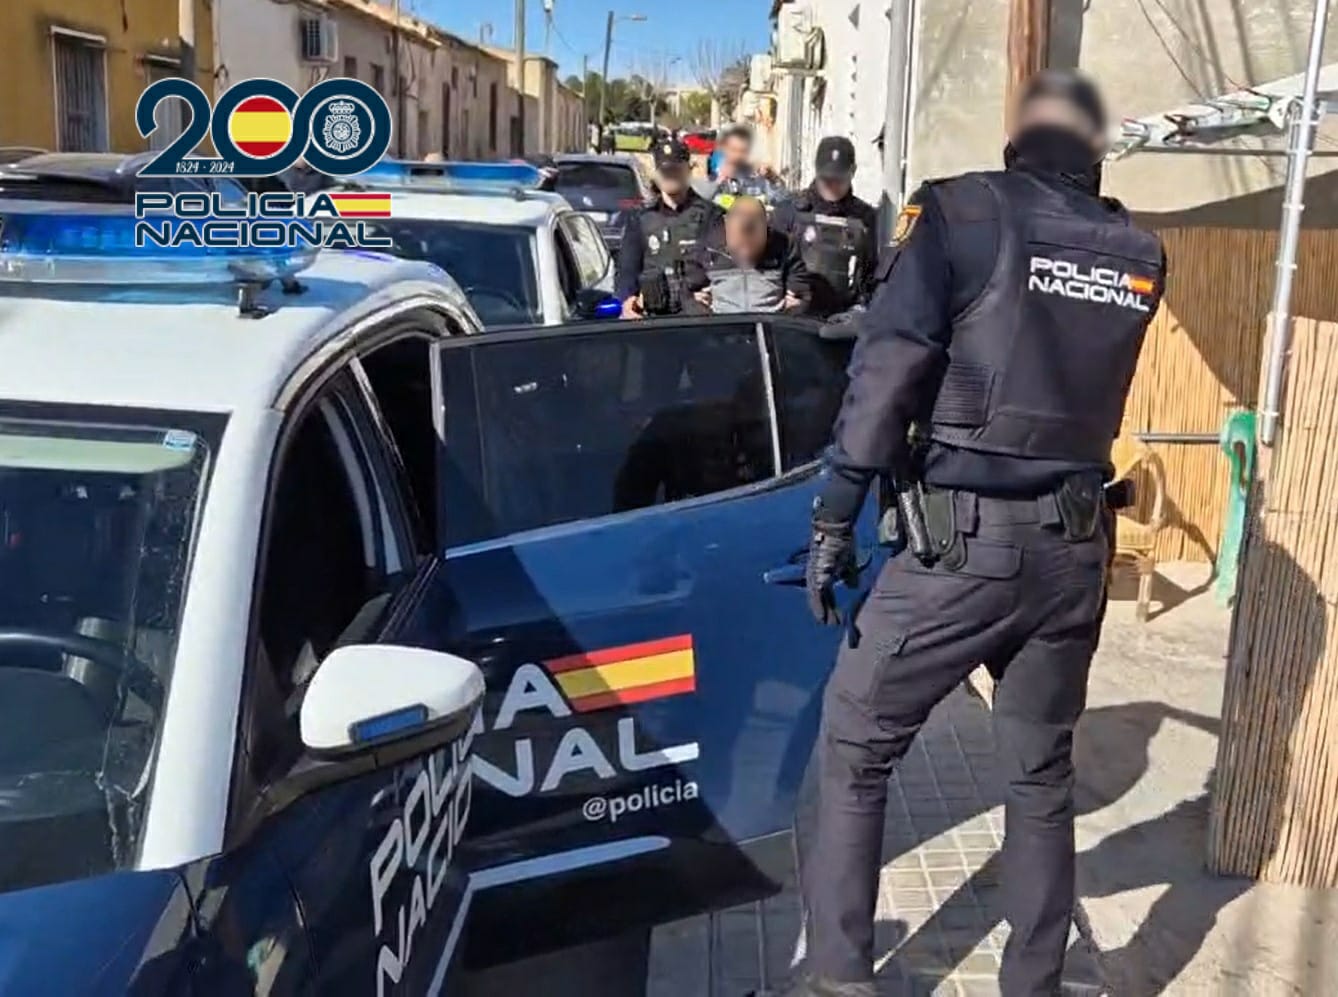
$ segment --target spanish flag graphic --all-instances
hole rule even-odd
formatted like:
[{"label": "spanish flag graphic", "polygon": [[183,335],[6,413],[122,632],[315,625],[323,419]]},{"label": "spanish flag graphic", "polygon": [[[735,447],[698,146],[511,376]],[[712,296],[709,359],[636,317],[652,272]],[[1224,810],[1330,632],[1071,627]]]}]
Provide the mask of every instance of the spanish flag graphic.
[{"label": "spanish flag graphic", "polygon": [[293,135],[293,124],[289,112],[277,99],[266,96],[254,96],[241,101],[231,114],[228,121],[228,135],[240,150],[247,155],[256,158],[267,158],[277,153],[287,145]]},{"label": "spanish flag graphic", "polygon": [[695,691],[695,662],[691,635],[681,635],[666,638],[572,655],[543,662],[576,712],[587,712],[674,696]]},{"label": "spanish flag graphic", "polygon": [[353,219],[364,218],[383,218],[391,216],[391,193],[331,193],[329,197],[340,217]]},{"label": "spanish flag graphic", "polygon": [[1152,293],[1155,288],[1155,281],[1149,278],[1137,277],[1131,275],[1129,278],[1129,286],[1132,291],[1138,294],[1143,295]]}]

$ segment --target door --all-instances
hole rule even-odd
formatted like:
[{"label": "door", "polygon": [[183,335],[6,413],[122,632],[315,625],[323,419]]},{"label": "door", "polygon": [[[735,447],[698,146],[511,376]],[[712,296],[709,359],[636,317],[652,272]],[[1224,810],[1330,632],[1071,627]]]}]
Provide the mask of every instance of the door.
[{"label": "door", "polygon": [[[454,857],[471,798],[467,764],[453,746],[388,765],[379,757],[363,774],[317,790],[286,806],[273,787],[290,785],[312,761],[303,746],[298,723],[303,693],[322,660],[335,648],[362,643],[416,644],[413,622],[430,588],[431,559],[415,560],[405,485],[379,430],[380,419],[351,369],[338,374],[302,405],[283,434],[264,515],[262,558],[253,616],[227,853],[206,871],[206,883],[220,896],[236,897],[209,917],[209,931],[241,965],[269,958],[286,967],[296,960],[261,936],[247,905],[273,904],[291,888],[304,938],[301,953],[312,992],[335,994],[418,995],[441,986],[449,973],[464,915],[466,879]],[[269,884],[266,891],[238,888],[249,883]]]},{"label": "door", "polygon": [[[803,562],[821,452],[844,386],[843,361],[818,339],[817,325],[723,316],[514,332],[438,345],[439,456],[438,503],[447,595],[442,626],[451,650],[480,663],[489,690],[474,742],[475,788],[466,856],[478,894],[469,925],[471,961],[480,965],[762,896],[790,872],[790,826],[800,781],[815,736],[820,692],[841,632],[813,623],[802,592]],[[859,531],[868,548],[872,518]],[[560,896],[562,918],[550,916]]]}]

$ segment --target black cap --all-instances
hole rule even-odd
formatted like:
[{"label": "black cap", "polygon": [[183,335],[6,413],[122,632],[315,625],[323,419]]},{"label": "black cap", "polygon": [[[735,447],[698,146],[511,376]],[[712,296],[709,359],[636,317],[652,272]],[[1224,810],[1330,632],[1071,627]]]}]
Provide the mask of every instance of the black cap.
[{"label": "black cap", "polygon": [[656,168],[662,168],[667,165],[685,165],[691,162],[690,152],[685,144],[676,139],[665,139],[655,144],[653,155]]},{"label": "black cap", "polygon": [[1077,70],[1047,69],[1034,74],[1025,84],[1019,97],[1019,107],[1024,106],[1032,100],[1043,98],[1056,98],[1067,101],[1089,118],[1095,131],[1104,132],[1107,127],[1107,113],[1104,100],[1095,83],[1087,76]]},{"label": "black cap", "polygon": [[818,145],[815,164],[817,176],[828,179],[848,179],[855,171],[856,165],[854,145],[849,139],[841,136],[829,136],[822,139]]}]

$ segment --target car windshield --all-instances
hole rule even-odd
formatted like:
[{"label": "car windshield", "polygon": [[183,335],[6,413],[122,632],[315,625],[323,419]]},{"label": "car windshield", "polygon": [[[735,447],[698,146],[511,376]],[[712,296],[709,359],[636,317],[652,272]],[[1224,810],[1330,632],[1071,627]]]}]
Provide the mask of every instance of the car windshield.
[{"label": "car windshield", "polygon": [[556,189],[575,209],[614,212],[629,206],[626,202],[639,202],[642,195],[635,173],[630,167],[618,164],[593,162],[560,163]]},{"label": "car windshield", "polygon": [[534,232],[528,228],[433,220],[406,219],[383,223],[376,230],[394,240],[397,255],[434,263],[451,275],[465,293],[483,323],[488,326],[537,323],[542,320],[535,265]]},{"label": "car windshield", "polygon": [[132,867],[136,861],[154,753],[172,673],[180,608],[210,449],[194,432],[173,428],[128,428],[80,422],[0,418],[0,892]]}]

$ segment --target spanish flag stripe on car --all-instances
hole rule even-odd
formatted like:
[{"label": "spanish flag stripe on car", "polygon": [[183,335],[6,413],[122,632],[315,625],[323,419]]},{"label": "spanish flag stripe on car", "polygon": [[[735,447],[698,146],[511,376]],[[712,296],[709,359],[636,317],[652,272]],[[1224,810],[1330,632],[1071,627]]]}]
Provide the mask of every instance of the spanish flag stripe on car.
[{"label": "spanish flag stripe on car", "polygon": [[695,661],[691,635],[678,636],[571,655],[544,662],[575,710],[583,712],[688,693],[695,691]]}]

